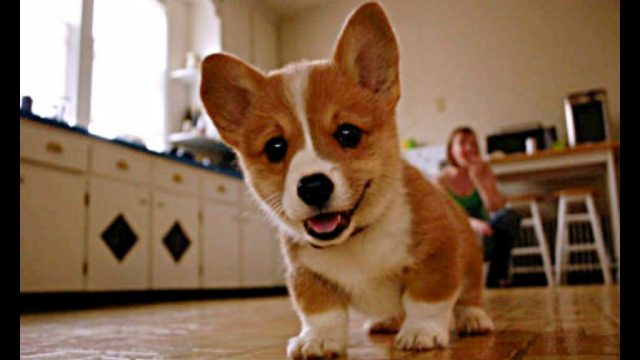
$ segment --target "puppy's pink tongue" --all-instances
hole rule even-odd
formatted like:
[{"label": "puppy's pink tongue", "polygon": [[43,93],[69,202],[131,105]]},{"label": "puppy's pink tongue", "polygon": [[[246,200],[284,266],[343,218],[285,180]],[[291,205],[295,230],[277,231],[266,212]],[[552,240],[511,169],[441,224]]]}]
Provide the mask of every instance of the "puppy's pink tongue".
[{"label": "puppy's pink tongue", "polygon": [[307,219],[307,225],[317,233],[328,233],[333,231],[337,228],[340,223],[341,219],[341,214],[333,214],[328,216],[324,215],[317,216],[313,218]]}]

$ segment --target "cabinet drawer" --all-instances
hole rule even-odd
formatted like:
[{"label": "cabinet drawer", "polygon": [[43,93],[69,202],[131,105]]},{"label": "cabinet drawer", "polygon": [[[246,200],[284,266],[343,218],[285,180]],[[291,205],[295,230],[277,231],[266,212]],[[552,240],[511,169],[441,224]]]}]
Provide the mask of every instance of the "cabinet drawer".
[{"label": "cabinet drawer", "polygon": [[151,159],[145,155],[137,153],[122,146],[104,142],[94,141],[92,144],[92,150],[91,169],[94,173],[130,181],[145,183],[149,183],[151,172]]},{"label": "cabinet drawer", "polygon": [[203,190],[204,196],[208,198],[230,202],[236,204],[239,200],[239,191],[243,185],[240,181],[223,175],[213,174],[208,174],[203,177]]},{"label": "cabinet drawer", "polygon": [[199,178],[200,173],[183,165],[173,162],[161,160],[154,161],[153,176],[154,185],[169,190],[197,195],[199,191]]},{"label": "cabinet drawer", "polygon": [[21,120],[20,125],[20,157],[45,162],[63,167],[82,171],[87,169],[88,145],[88,139],[82,136],[41,124],[31,123],[26,120]]}]

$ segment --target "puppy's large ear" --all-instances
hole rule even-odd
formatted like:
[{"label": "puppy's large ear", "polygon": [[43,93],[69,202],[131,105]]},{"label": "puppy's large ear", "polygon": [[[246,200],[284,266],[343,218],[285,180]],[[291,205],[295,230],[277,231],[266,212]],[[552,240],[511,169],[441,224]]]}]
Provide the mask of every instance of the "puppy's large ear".
[{"label": "puppy's large ear", "polygon": [[399,60],[398,47],[395,36],[389,21],[382,7],[377,2],[363,4],[352,14],[342,31],[335,49],[333,59],[352,80],[376,93],[387,93],[397,100],[399,96],[399,75],[398,66]]},{"label": "puppy's large ear", "polygon": [[240,143],[242,127],[248,122],[247,114],[248,110],[255,99],[258,90],[265,80],[265,76],[258,70],[228,54],[218,53],[206,57],[201,66],[201,74],[200,95],[204,108],[218,130],[224,142],[233,147],[237,147]]}]

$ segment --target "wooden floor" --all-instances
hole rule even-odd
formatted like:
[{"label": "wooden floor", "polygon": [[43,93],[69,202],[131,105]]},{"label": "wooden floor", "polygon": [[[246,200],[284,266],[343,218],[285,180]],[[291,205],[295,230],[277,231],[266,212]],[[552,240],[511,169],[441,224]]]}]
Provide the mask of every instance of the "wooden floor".
[{"label": "wooden floor", "polygon": [[[299,324],[287,297],[269,297],[254,299],[186,302],[128,306],[90,310],[21,315],[20,336],[21,359],[284,359],[286,340],[298,333]],[[490,335],[471,337],[453,337],[451,348],[419,353],[402,352],[393,349],[393,335],[369,336],[360,331],[364,318],[355,312],[351,317],[348,359],[577,359],[619,359],[619,286],[566,286],[554,289],[541,287],[486,290],[485,303],[496,324],[496,331]]]}]

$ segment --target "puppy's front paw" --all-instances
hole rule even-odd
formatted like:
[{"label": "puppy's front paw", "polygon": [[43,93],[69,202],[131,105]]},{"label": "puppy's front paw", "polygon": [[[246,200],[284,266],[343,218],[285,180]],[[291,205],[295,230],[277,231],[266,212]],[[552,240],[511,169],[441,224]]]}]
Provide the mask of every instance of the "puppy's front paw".
[{"label": "puppy's front paw", "polygon": [[331,359],[339,356],[344,353],[346,345],[341,341],[334,339],[325,339],[315,336],[306,334],[290,338],[287,347],[287,356],[292,359]]},{"label": "puppy's front paw", "polygon": [[431,349],[439,347],[445,347],[449,345],[449,332],[445,328],[440,328],[434,324],[426,324],[421,326],[403,326],[396,338],[395,345],[398,349],[412,351],[419,351]]},{"label": "puppy's front paw", "polygon": [[491,319],[481,307],[462,307],[456,311],[456,328],[459,333],[464,334],[480,334],[489,332],[494,329],[494,325]]}]

